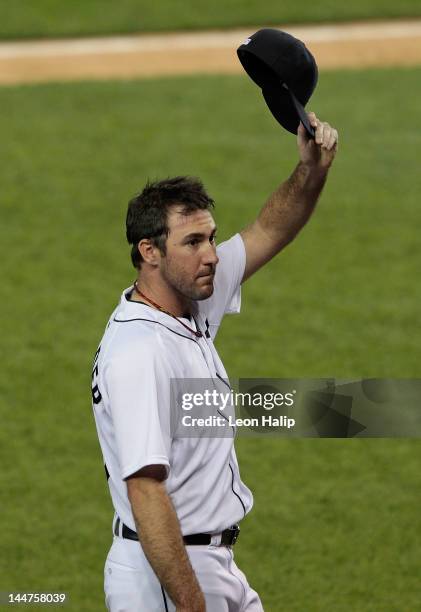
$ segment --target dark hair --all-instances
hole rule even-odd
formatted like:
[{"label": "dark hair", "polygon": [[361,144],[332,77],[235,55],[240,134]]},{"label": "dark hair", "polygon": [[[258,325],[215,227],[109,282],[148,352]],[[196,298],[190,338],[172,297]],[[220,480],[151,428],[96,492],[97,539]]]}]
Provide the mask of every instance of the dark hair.
[{"label": "dark hair", "polygon": [[126,233],[127,241],[132,244],[131,259],[134,267],[140,268],[143,259],[138,249],[138,243],[145,238],[150,238],[153,244],[158,247],[163,255],[166,251],[166,241],[169,232],[167,222],[168,211],[170,207],[177,204],[182,205],[182,213],[187,214],[199,209],[210,210],[214,205],[214,201],[207,193],[200,179],[186,176],[179,176],[147,183],[142,191],[129,201],[126,221]]}]

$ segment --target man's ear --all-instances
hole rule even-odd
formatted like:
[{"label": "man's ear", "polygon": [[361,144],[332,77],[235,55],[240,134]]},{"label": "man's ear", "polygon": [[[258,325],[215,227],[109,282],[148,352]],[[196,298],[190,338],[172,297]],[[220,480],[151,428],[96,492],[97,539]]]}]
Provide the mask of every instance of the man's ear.
[{"label": "man's ear", "polygon": [[159,265],[160,257],[161,259],[161,254],[158,248],[154,245],[150,239],[142,239],[138,244],[138,250],[142,257],[143,261],[153,266]]}]

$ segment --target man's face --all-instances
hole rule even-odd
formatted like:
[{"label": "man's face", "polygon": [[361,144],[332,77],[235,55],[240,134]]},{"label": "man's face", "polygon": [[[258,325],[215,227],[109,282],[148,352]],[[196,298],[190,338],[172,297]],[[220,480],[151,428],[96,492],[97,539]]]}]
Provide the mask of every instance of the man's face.
[{"label": "man's face", "polygon": [[166,244],[166,255],[161,258],[161,274],[168,284],[183,296],[195,300],[202,300],[211,296],[213,292],[213,284],[215,271],[218,260],[215,241],[216,227],[211,214],[206,210],[197,210],[187,215],[181,213],[181,206],[173,206],[168,213],[168,223],[169,233]]}]

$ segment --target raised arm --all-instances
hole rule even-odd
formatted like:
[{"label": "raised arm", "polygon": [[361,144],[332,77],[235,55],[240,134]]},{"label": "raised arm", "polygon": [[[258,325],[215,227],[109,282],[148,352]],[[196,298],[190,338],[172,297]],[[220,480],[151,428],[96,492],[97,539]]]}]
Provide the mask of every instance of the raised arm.
[{"label": "raised arm", "polygon": [[130,501],[139,537],[144,553],[163,587],[175,605],[177,612],[205,612],[205,600],[191,565],[185,548],[176,514],[163,482],[165,475],[165,467],[156,465],[144,468],[137,474],[127,479],[128,496]]},{"label": "raised arm", "polygon": [[336,130],[327,123],[320,122],[314,113],[308,113],[310,121],[316,131],[315,141],[308,138],[305,128],[300,123],[297,139],[300,161],[291,176],[277,188],[273,194],[267,200],[255,221],[241,232],[246,252],[246,265],[242,283],[292,241],[308,220],[314,209],[327,177],[328,172],[337,151],[338,135]]}]

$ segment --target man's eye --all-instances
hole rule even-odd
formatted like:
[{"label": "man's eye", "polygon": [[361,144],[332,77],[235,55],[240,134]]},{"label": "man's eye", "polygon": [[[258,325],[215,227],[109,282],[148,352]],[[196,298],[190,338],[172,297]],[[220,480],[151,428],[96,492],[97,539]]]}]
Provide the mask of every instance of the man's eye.
[{"label": "man's eye", "polygon": [[212,236],[211,236],[209,240],[212,244],[213,243],[216,241],[216,234]]},{"label": "man's eye", "polygon": [[192,239],[190,240],[189,240],[188,244],[194,246],[198,244],[199,243],[198,239]]}]

